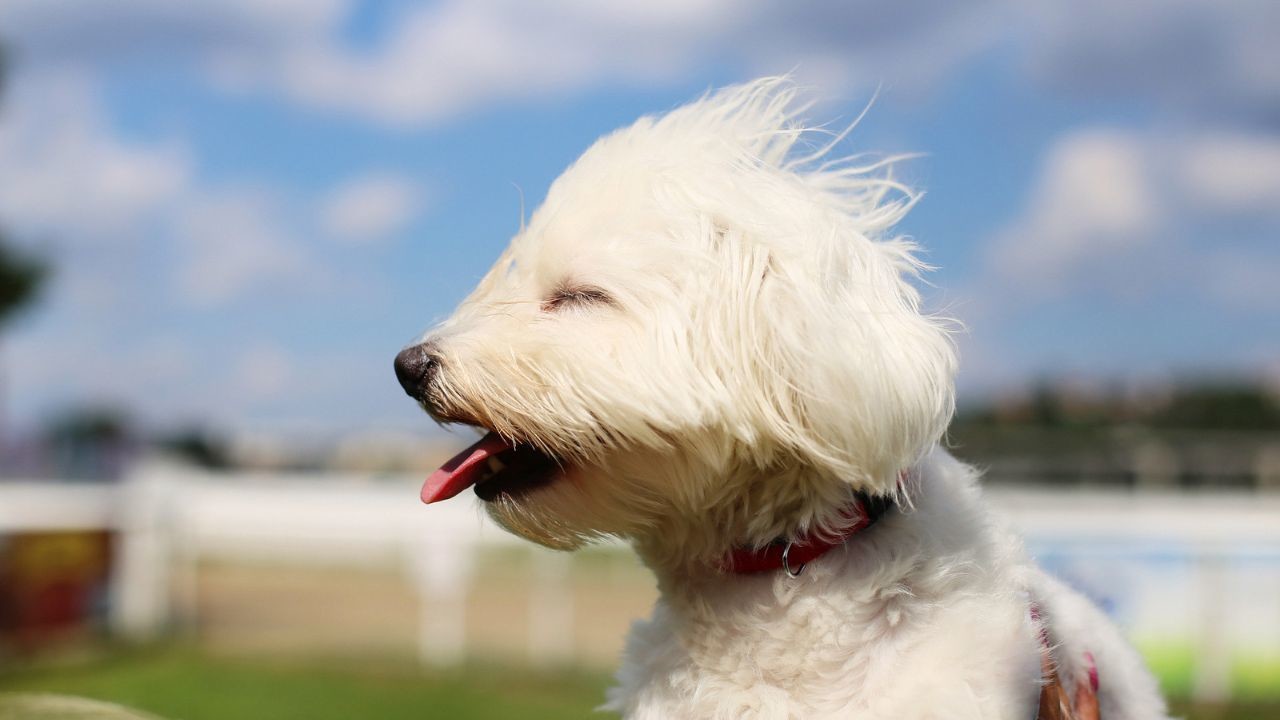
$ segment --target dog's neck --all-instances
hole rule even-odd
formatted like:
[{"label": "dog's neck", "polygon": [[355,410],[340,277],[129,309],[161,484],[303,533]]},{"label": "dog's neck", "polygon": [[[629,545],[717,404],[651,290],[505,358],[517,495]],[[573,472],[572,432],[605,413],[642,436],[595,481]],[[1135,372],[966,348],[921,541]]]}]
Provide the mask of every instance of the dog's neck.
[{"label": "dog's neck", "polygon": [[[907,497],[907,470],[899,474],[897,492],[892,496],[874,496],[855,491],[844,481],[808,476],[805,470],[796,468],[780,471],[786,478],[773,473],[736,484],[745,489],[733,500],[710,505],[697,517],[674,516],[665,518],[631,541],[644,563],[659,577],[688,579],[697,576],[769,574],[775,572],[795,575],[807,563],[848,542],[879,519],[900,498]],[[779,488],[792,488],[790,495]]]},{"label": "dog's neck", "polygon": [[781,571],[792,577],[798,577],[805,566],[828,552],[849,542],[859,533],[871,526],[893,505],[893,499],[884,496],[873,497],[858,493],[841,512],[844,523],[838,528],[827,531],[812,528],[796,537],[779,538],[765,546],[741,545],[732,549],[719,564],[720,571],[740,575],[751,575]]},{"label": "dog's neck", "polygon": [[649,499],[645,508],[636,514],[644,518],[632,532],[623,532],[637,550],[645,564],[657,574],[700,573],[722,562],[735,547],[764,547],[779,539],[796,539],[815,528],[830,536],[844,529],[850,522],[842,514],[854,499],[850,483],[801,462],[785,462],[764,466],[747,457],[733,459],[721,465],[708,465],[698,457],[675,463],[676,473],[663,480],[664,486],[680,488],[681,493],[668,493]]},{"label": "dog's neck", "polygon": [[[986,532],[970,533],[968,523],[981,511],[979,494],[970,472],[943,451],[935,451],[913,466],[899,495],[910,499],[905,508],[886,513],[875,523],[810,563],[798,578],[781,571],[742,575],[724,572],[716,563],[734,543],[723,544],[714,555],[691,561],[672,551],[674,533],[633,544],[642,561],[654,574],[664,603],[678,615],[690,619],[700,616],[709,623],[730,620],[737,613],[751,614],[764,608],[789,606],[796,598],[829,592],[858,595],[858,588],[883,585],[886,577],[894,577],[910,588],[914,574],[947,571],[960,567],[995,565],[989,554],[997,546]],[[837,517],[846,504],[842,503],[831,510]],[[971,542],[958,544],[956,537],[965,537]]]},{"label": "dog's neck", "polygon": [[[661,597],[658,613],[670,619],[682,642],[696,648],[708,638],[736,638],[745,654],[753,648],[776,645],[775,629],[779,623],[808,629],[817,635],[785,651],[837,656],[849,649],[832,646],[828,632],[873,633],[895,632],[902,618],[932,612],[929,598],[913,593],[912,588],[931,588],[943,578],[952,590],[991,581],[981,569],[997,566],[993,556],[998,547],[990,532],[972,525],[981,512],[978,494],[965,470],[946,455],[928,457],[912,469],[909,486],[910,508],[886,513],[874,524],[810,563],[797,578],[780,571],[743,575],[725,572],[712,561],[673,563],[669,544],[653,546],[637,543],[636,550],[654,574]],[[817,622],[824,607],[842,607],[840,618]]]}]

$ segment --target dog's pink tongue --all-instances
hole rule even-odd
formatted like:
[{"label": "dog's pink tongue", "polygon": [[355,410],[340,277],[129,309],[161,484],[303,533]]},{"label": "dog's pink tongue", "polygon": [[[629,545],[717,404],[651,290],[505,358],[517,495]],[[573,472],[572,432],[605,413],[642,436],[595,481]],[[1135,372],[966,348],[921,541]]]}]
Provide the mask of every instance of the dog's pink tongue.
[{"label": "dog's pink tongue", "polygon": [[451,498],[475,484],[484,470],[488,459],[512,448],[508,442],[496,433],[490,432],[480,440],[446,462],[429,476],[423,485],[420,496],[422,501],[428,504]]}]

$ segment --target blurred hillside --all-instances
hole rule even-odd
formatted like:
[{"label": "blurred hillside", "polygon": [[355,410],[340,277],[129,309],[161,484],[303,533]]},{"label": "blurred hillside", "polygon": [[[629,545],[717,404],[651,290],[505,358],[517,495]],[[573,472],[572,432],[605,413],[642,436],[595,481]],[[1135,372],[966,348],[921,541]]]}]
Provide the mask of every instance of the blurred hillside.
[{"label": "blurred hillside", "polygon": [[1138,388],[1044,384],[1029,393],[961,410],[950,428],[949,443],[954,453],[985,468],[988,481],[999,483],[1068,483],[1113,484],[1150,487],[1199,487],[1280,488],[1280,395],[1265,385],[1236,381]]}]

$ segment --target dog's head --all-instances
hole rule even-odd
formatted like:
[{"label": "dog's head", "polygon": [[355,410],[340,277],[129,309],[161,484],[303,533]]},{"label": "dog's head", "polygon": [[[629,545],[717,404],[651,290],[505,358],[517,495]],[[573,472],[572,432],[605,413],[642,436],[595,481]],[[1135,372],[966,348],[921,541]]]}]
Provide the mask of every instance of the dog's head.
[{"label": "dog's head", "polygon": [[617,535],[688,557],[712,555],[737,542],[761,542],[808,527],[835,524],[851,493],[892,494],[900,475],[937,441],[952,414],[953,349],[940,321],[922,314],[912,280],[920,268],[906,240],[885,236],[914,198],[876,165],[822,164],[823,148],[797,158],[797,141],[809,134],[793,118],[793,89],[774,78],[724,90],[660,117],[649,117],[598,141],[552,185],[545,202],[452,317],[396,359],[401,382],[437,420],[478,425],[492,435],[432,477],[423,498],[436,500],[473,484],[495,519],[514,532],[550,546],[570,548],[595,535]]}]

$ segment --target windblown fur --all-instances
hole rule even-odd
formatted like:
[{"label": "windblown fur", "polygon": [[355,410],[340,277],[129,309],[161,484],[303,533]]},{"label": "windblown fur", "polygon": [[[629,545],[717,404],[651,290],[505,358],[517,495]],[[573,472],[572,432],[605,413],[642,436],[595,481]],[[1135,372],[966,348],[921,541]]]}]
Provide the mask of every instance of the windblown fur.
[{"label": "windblown fur", "polygon": [[[488,512],[509,530],[550,547],[571,549],[602,535],[630,540],[657,576],[663,595],[650,620],[635,627],[610,707],[630,718],[1032,718],[1040,681],[1038,631],[1027,614],[1031,598],[1043,606],[1064,678],[1083,678],[1085,650],[1098,658],[1105,720],[1164,718],[1154,682],[1108,621],[1077,595],[1039,572],[982,505],[972,472],[936,447],[952,415],[955,357],[945,321],[922,312],[914,282],[922,268],[912,243],[891,233],[917,196],[890,176],[891,160],[831,159],[828,152],[840,137],[806,128],[798,119],[793,87],[784,79],[766,79],[725,90],[601,138],[553,184],[545,201],[456,314],[429,336],[442,361],[428,406],[437,416],[481,425],[564,460],[564,476],[548,485],[489,503]],[[900,509],[791,579],[782,573],[743,577],[722,574],[716,563],[732,547],[839,529],[854,492],[896,496]]]}]

